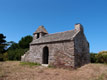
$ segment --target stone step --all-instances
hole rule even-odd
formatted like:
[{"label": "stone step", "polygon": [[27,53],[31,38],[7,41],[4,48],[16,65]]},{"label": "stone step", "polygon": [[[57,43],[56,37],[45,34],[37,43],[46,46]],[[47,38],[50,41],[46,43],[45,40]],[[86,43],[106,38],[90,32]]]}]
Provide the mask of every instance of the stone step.
[{"label": "stone step", "polygon": [[47,67],[48,67],[48,64],[42,64],[42,66]]}]

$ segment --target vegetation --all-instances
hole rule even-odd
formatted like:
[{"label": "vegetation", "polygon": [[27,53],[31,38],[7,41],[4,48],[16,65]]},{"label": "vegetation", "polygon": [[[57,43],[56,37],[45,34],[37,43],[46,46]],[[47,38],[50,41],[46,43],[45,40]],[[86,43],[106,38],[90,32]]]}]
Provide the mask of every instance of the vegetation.
[{"label": "vegetation", "polygon": [[24,53],[28,51],[29,45],[33,38],[31,37],[33,36],[27,35],[29,36],[22,37],[20,41],[18,43],[12,42],[10,42],[10,47],[9,47],[7,52],[8,54],[8,60],[21,60],[21,56],[25,54]]},{"label": "vegetation", "polygon": [[32,40],[33,39],[32,36],[28,36],[30,35],[23,37],[22,38],[21,40],[20,40],[18,44],[20,48],[24,49],[29,48],[29,44]]},{"label": "vegetation", "polygon": [[102,51],[97,54],[93,53],[91,53],[91,62],[94,63],[106,63],[107,65],[107,51]]},{"label": "vegetation", "polygon": [[12,50],[8,50],[8,60],[21,60],[21,56],[25,54],[24,53],[29,49],[16,49]]},{"label": "vegetation", "polygon": [[[30,42],[31,42],[33,38],[31,38],[33,37],[29,35],[21,38],[21,39],[18,43],[12,42],[14,41],[6,42],[5,38],[7,38],[2,34],[0,34],[0,61],[14,60],[21,60],[21,56],[28,50]],[[7,47],[8,47],[8,48],[7,49]]]},{"label": "vegetation", "polygon": [[42,65],[38,63],[26,62],[20,62],[21,65],[25,65],[34,66],[39,66]]},{"label": "vegetation", "polygon": [[57,68],[55,66],[49,65],[48,64],[48,68]]},{"label": "vegetation", "polygon": [[[72,70],[60,68],[51,68],[39,66],[33,65],[35,66],[30,67],[29,64],[27,63],[29,65],[25,65],[26,63],[20,63],[20,61],[6,61],[4,62],[0,62],[0,80],[107,80],[107,65],[101,64],[87,64],[75,70]],[[32,64],[31,62],[30,66]]]},{"label": "vegetation", "polygon": [[97,58],[96,57],[97,53],[90,53],[91,64],[92,63],[96,63]]},{"label": "vegetation", "polygon": [[6,48],[7,44],[5,39],[6,37],[2,34],[0,34],[0,61],[3,61],[3,53],[5,53],[6,52]]},{"label": "vegetation", "polygon": [[96,56],[97,60],[95,61],[98,63],[107,63],[107,51],[103,51],[99,52]]}]

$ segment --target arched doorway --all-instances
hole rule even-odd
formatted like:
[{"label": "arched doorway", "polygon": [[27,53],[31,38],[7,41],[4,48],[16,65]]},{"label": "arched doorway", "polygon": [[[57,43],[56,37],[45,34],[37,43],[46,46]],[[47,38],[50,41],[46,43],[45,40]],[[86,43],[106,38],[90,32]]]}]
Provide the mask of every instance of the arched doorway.
[{"label": "arched doorway", "polygon": [[42,59],[42,64],[48,64],[49,52],[48,47],[47,46],[43,48],[43,52]]}]

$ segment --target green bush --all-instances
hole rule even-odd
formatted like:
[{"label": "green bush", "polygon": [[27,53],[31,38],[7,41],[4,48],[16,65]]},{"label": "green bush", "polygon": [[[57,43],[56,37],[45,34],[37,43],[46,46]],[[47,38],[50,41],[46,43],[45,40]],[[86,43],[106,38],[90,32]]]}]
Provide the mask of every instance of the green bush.
[{"label": "green bush", "polygon": [[[8,43],[10,43],[9,47],[10,46],[7,51],[9,61],[10,60],[21,60],[21,56],[24,55],[27,50],[28,50],[30,42],[32,41],[33,37],[29,35],[28,36],[22,37],[20,41],[17,43],[16,43],[12,41]],[[6,54],[5,55],[6,57]],[[6,59],[5,58],[5,60],[6,60]]]},{"label": "green bush", "polygon": [[106,63],[107,65],[107,51],[102,51],[97,54],[93,53],[90,54],[91,62],[92,63]]},{"label": "green bush", "polygon": [[107,63],[107,51],[103,51],[99,52],[96,56],[97,60],[95,61],[98,63]]},{"label": "green bush", "polygon": [[91,60],[90,58],[91,62],[92,63],[96,63],[97,59],[96,56],[98,54],[94,53],[91,53],[90,56]]},{"label": "green bush", "polygon": [[11,60],[21,60],[21,56],[25,54],[25,52],[29,49],[16,49],[14,50],[10,50],[6,53],[8,53],[8,59]]},{"label": "green bush", "polygon": [[3,54],[0,54],[0,61],[3,61]]},{"label": "green bush", "polygon": [[3,61],[7,61],[8,59],[8,53],[6,51],[3,55]]}]

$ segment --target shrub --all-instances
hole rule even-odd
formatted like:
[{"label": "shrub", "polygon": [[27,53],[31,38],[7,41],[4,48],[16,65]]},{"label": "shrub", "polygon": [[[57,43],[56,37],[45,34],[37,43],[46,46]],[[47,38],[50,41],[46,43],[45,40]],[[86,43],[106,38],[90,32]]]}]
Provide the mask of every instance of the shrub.
[{"label": "shrub", "polygon": [[7,61],[8,59],[8,53],[6,51],[3,55],[3,61]]},{"label": "shrub", "polygon": [[32,41],[33,37],[29,35],[28,36],[22,37],[22,38],[18,43],[12,42],[14,41],[9,42],[9,46],[10,46],[7,51],[8,55],[8,59],[11,60],[21,60],[21,56],[24,55],[27,50],[28,50],[30,42]]},{"label": "shrub", "polygon": [[40,66],[42,64],[30,62],[20,62],[21,65],[25,65],[34,66]]},{"label": "shrub", "polygon": [[9,60],[21,60],[21,56],[25,54],[25,52],[29,49],[17,49],[13,50],[9,50],[8,52],[8,56]]},{"label": "shrub", "polygon": [[91,53],[90,56],[91,63],[96,63],[97,60],[96,55],[98,54],[94,53]]},{"label": "shrub", "polygon": [[3,61],[3,54],[0,54],[0,61]]},{"label": "shrub", "polygon": [[100,63],[107,63],[107,51],[102,51],[100,52],[96,55],[97,61],[95,62]]}]

